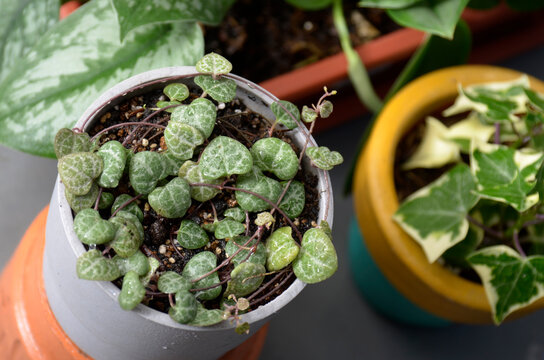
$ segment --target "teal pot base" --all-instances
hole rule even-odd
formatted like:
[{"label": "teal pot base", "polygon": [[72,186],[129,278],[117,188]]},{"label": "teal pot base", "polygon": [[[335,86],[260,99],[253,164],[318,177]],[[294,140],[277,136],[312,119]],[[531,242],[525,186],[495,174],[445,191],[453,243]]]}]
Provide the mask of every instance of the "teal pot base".
[{"label": "teal pot base", "polygon": [[443,327],[452,323],[450,321],[436,316],[420,308],[407,299],[388,281],[372,258],[366,247],[361,233],[356,220],[352,219],[349,231],[349,259],[353,278],[358,288],[368,303],[380,313],[393,320],[403,323],[413,325],[431,327]]}]

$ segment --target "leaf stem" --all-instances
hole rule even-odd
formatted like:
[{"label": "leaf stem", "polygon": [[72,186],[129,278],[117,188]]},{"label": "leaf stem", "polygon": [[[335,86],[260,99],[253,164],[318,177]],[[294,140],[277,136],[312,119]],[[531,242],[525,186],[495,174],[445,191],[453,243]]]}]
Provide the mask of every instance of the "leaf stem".
[{"label": "leaf stem", "polygon": [[91,141],[93,141],[99,136],[111,130],[125,126],[135,125],[150,126],[151,126],[164,129],[166,128],[166,126],[160,125],[154,123],[134,122],[123,122],[125,123],[116,124],[102,130],[96,134],[91,138]]},{"label": "leaf stem", "polygon": [[98,208],[99,204],[103,189],[102,187],[99,187],[99,191],[98,196],[95,202],[94,209],[96,211],[98,211]]},{"label": "leaf stem", "polygon": [[513,235],[513,243],[516,249],[523,258],[526,258],[527,256],[523,249],[522,248],[519,239],[519,234],[517,230],[514,230]]},{"label": "leaf stem", "polygon": [[474,225],[482,229],[487,233],[492,236],[499,239],[504,239],[504,235],[501,231],[497,231],[483,224],[468,214],[467,213],[466,218],[467,220]]},{"label": "leaf stem", "polygon": [[137,200],[143,196],[143,194],[140,194],[126,201],[119,206],[110,217],[110,219],[112,218],[120,211],[131,203]]}]

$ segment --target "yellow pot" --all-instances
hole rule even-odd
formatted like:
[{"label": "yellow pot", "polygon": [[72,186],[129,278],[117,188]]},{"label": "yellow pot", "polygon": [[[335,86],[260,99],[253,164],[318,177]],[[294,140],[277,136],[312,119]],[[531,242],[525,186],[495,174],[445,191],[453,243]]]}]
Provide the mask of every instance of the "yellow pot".
[{"label": "yellow pot", "polygon": [[[521,73],[513,70],[485,65],[466,65],[436,71],[419,78],[408,85],[387,103],[377,120],[364,152],[357,162],[353,188],[355,207],[358,223],[365,239],[366,246],[380,269],[390,282],[410,301],[432,314],[455,322],[466,323],[492,323],[491,311],[482,285],[461,278],[438,264],[429,264],[420,246],[413,240],[392,220],[392,216],[397,209],[399,204],[394,185],[394,163],[396,147],[405,133],[426,116],[452,103],[457,95],[457,86],[460,82],[463,86],[479,83],[510,80],[520,77]],[[544,305],[543,299],[526,308],[513,313],[512,318],[534,310]],[[530,76],[531,89],[544,93],[544,83]]]}]

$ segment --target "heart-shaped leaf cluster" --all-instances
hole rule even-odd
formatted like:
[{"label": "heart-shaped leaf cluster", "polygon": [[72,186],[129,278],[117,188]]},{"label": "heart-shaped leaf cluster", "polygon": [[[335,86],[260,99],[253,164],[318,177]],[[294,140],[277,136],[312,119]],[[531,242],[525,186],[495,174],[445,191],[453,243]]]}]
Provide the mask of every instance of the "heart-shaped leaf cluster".
[{"label": "heart-shaped leaf cluster", "polygon": [[70,129],[64,128],[58,131],[55,137],[54,142],[54,150],[58,160],[67,155],[74,153],[85,152],[89,152],[91,148],[91,144],[90,137],[88,133],[77,133]]},{"label": "heart-shaped leaf cluster", "polygon": [[317,228],[313,228],[306,231],[303,237],[299,254],[293,263],[293,270],[298,279],[309,284],[322,281],[330,277],[336,272],[338,265],[337,255],[331,240],[329,236],[321,229]]},{"label": "heart-shaped leaf cluster", "polygon": [[206,232],[199,225],[194,222],[190,220],[182,220],[178,231],[177,238],[178,243],[183,247],[189,249],[196,249],[200,248],[204,246],[209,242],[209,238]]},{"label": "heart-shaped leaf cluster", "polygon": [[[187,263],[182,273],[184,277],[192,281],[212,271],[217,266],[217,259],[216,255],[208,251],[203,251],[193,256]],[[193,283],[192,289],[202,289],[210,287],[219,283],[219,278],[217,272],[215,272]],[[221,293],[221,285],[210,289],[198,291],[195,295],[198,300],[212,300],[218,297]]]},{"label": "heart-shaped leaf cluster", "polygon": [[[202,173],[200,165],[192,161],[188,160],[179,168],[178,176],[185,179],[190,183],[204,183],[214,185],[218,185],[222,183],[224,179],[221,177],[216,179],[210,180],[205,178]],[[210,200],[216,196],[220,191],[220,190],[213,187],[203,186],[191,186],[191,197],[195,200],[202,202]]]},{"label": "heart-shaped leaf cluster", "polygon": [[139,194],[148,194],[155,189],[159,180],[163,179],[167,174],[162,157],[158,152],[142,151],[131,156],[129,168],[129,177],[132,188]]},{"label": "heart-shaped leaf cluster", "polygon": [[209,74],[216,78],[217,75],[228,74],[232,69],[232,64],[226,59],[222,56],[218,54],[212,52],[207,54],[198,61],[195,66],[197,71],[204,74]]},{"label": "heart-shaped leaf cluster", "polygon": [[169,182],[165,187],[158,187],[149,194],[148,201],[151,207],[160,215],[167,218],[178,218],[184,216],[191,203],[190,187],[186,180],[176,177]]},{"label": "heart-shaped leaf cluster", "polygon": [[231,101],[235,98],[236,94],[236,83],[234,80],[226,78],[221,78],[215,79],[211,76],[205,75],[199,75],[194,78],[194,82],[203,89],[203,91],[211,97],[218,102],[226,103]]},{"label": "heart-shaped leaf cluster", "polygon": [[343,162],[343,158],[341,154],[335,151],[331,151],[326,147],[308,147],[307,152],[308,157],[309,157],[314,165],[319,168],[325,170],[331,170],[335,165],[339,165]]},{"label": "heart-shaped leaf cluster", "polygon": [[[254,167],[252,171],[246,174],[240,175],[237,180],[236,187],[242,189],[258,194],[274,203],[276,203],[282,191],[282,187],[279,182],[271,178],[264,176],[259,168]],[[240,191],[236,191],[235,195],[240,207],[244,210],[251,212],[257,212],[267,210],[273,207],[269,203],[249,193]]]},{"label": "heart-shaped leaf cluster", "polygon": [[101,157],[95,154],[88,152],[80,152],[66,155],[61,158],[58,163],[58,170],[60,178],[68,191],[74,195],[84,195],[89,192],[95,179],[99,177],[103,169],[103,161]]},{"label": "heart-shaped leaf cluster", "polygon": [[211,180],[236,174],[243,174],[247,173],[252,169],[253,161],[250,151],[241,143],[234,139],[223,136],[218,136],[211,141],[202,153],[199,165],[202,175],[206,178]]},{"label": "heart-shaped leaf cluster", "polygon": [[209,100],[205,98],[198,98],[193,100],[190,105],[183,105],[176,108],[173,112],[171,116],[170,122],[177,122],[189,125],[199,130],[203,137],[206,139],[212,134],[215,124],[217,113],[216,106]]},{"label": "heart-shaped leaf cluster", "polygon": [[300,112],[297,106],[290,102],[284,100],[280,100],[279,103],[275,102],[271,104],[270,108],[276,117],[276,120],[286,126],[289,130],[295,129],[298,125],[298,121],[300,121]]}]

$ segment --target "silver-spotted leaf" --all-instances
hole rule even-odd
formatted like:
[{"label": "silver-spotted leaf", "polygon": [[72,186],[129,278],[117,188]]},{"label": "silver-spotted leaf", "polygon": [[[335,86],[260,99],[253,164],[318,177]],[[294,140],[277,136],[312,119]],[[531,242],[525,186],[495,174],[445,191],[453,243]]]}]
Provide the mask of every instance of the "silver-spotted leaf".
[{"label": "silver-spotted leaf", "polygon": [[232,65],[227,59],[220,55],[212,52],[207,54],[197,62],[195,66],[197,71],[204,74],[208,74],[214,77],[218,75],[227,74],[232,70]]},{"label": "silver-spotted leaf", "polygon": [[174,156],[182,160],[186,160],[192,158],[195,148],[203,143],[205,139],[200,131],[194,127],[178,121],[170,121],[164,131],[164,135],[165,141],[168,147],[168,151]]},{"label": "silver-spotted leaf", "polygon": [[[286,192],[280,203],[279,207],[289,218],[293,219],[297,217],[301,214],[304,209],[305,205],[305,190],[304,185],[300,182],[295,180],[290,183],[289,187]],[[289,182],[285,181],[280,183],[284,189]]]},{"label": "silver-spotted leaf", "polygon": [[219,221],[216,226],[214,233],[215,238],[220,239],[232,238],[244,232],[245,232],[245,226],[241,223],[231,219],[226,218],[226,219]]},{"label": "silver-spotted leaf", "polygon": [[181,83],[172,83],[168,85],[163,89],[163,93],[172,101],[176,101],[180,102],[184,100],[189,97],[189,93],[190,93],[188,88],[185,84]]},{"label": "silver-spotted leaf", "polygon": [[343,158],[341,154],[335,151],[331,151],[326,147],[307,147],[307,155],[311,160],[313,165],[321,169],[326,170],[331,170],[335,165],[339,165],[343,162]]},{"label": "silver-spotted leaf", "polygon": [[292,236],[292,231],[291,227],[283,227],[274,231],[270,237],[266,241],[266,249],[267,257],[266,266],[269,271],[277,271],[283,269],[297,258],[299,251],[299,247]]},{"label": "silver-spotted leaf", "polygon": [[[264,245],[256,239],[254,238],[250,243],[246,244],[250,238],[249,236],[239,236],[229,240],[225,246],[225,251],[228,257],[231,257],[237,251],[241,248],[241,250],[231,259],[231,263],[235,266],[245,261],[252,262],[258,264],[264,265],[266,262],[266,249]],[[258,242],[258,245],[253,253],[253,248]]]},{"label": "silver-spotted leaf", "polygon": [[117,187],[123,174],[127,159],[125,147],[120,142],[113,140],[114,141],[109,141],[102,145],[96,154],[102,158],[104,167],[102,173],[98,179],[98,183],[101,187],[108,188],[113,188]]},{"label": "silver-spotted leaf", "polygon": [[236,83],[234,80],[226,78],[221,78],[215,79],[211,76],[205,75],[199,75],[194,78],[194,82],[199,86],[211,97],[218,102],[228,103],[234,99],[236,95]]},{"label": "silver-spotted leaf", "polygon": [[190,249],[196,249],[200,248],[204,246],[209,242],[209,238],[205,230],[193,221],[189,220],[182,220],[177,234],[177,240],[180,245],[185,248]]},{"label": "silver-spotted leaf", "polygon": [[291,130],[298,127],[298,121],[300,121],[300,112],[297,106],[290,102],[285,100],[280,100],[279,103],[275,102],[271,104],[270,108],[276,117],[276,120],[284,125]]},{"label": "silver-spotted leaf", "polygon": [[84,209],[94,207],[97,198],[99,193],[98,185],[95,183],[93,183],[90,190],[87,194],[83,195],[75,195],[69,192],[68,189],[65,189],[65,195],[68,203],[74,212],[77,213]]},{"label": "silver-spotted leaf", "polygon": [[140,251],[134,252],[134,254],[127,258],[120,257],[119,255],[114,256],[113,259],[117,265],[122,275],[124,275],[130,271],[132,271],[138,274],[138,276],[144,276],[148,273],[150,269],[150,265],[147,257]]},{"label": "silver-spotted leaf", "polygon": [[145,238],[144,229],[142,224],[138,217],[132,213],[127,211],[121,210],[116,215],[116,217],[124,219],[133,223],[136,227],[141,238],[143,239]]},{"label": "silver-spotted leaf", "polygon": [[151,207],[161,216],[169,218],[178,218],[184,216],[191,203],[190,187],[186,180],[176,177],[169,182],[166,186],[157,188],[149,194],[148,201]]},{"label": "silver-spotted leaf", "polygon": [[139,277],[137,273],[133,271],[129,271],[124,277],[120,294],[119,293],[118,301],[122,309],[129,311],[135,308],[144,299],[146,291],[144,286],[141,283]]},{"label": "silver-spotted leaf", "polygon": [[148,151],[143,151],[135,154],[130,158],[129,173],[130,184],[135,191],[140,194],[149,194],[156,187],[158,182],[163,175],[165,163],[159,153]]},{"label": "silver-spotted leaf", "polygon": [[143,238],[141,236],[141,231],[135,221],[122,216],[117,216],[108,220],[118,227],[114,239],[110,242],[110,246],[114,249],[119,256],[127,258],[136,253],[143,242]]},{"label": "silver-spotted leaf", "polygon": [[202,175],[208,179],[217,179],[221,177],[228,176],[235,174],[243,174],[247,173],[252,169],[253,161],[250,151],[242,144],[236,140],[223,136],[218,136],[211,141],[206,147],[202,153],[199,165]]},{"label": "silver-spotted leaf", "polygon": [[302,120],[307,123],[310,123],[316,120],[317,118],[317,114],[315,110],[305,105],[304,104],[303,109],[301,115]]},{"label": "silver-spotted leaf", "polygon": [[338,265],[337,255],[333,244],[330,237],[321,229],[314,228],[307,230],[304,234],[299,253],[293,264],[293,270],[297,278],[306,283],[312,284],[322,281],[330,277],[336,272]]},{"label": "silver-spotted leaf", "polygon": [[116,225],[101,218],[98,211],[90,208],[79,211],[74,219],[74,230],[80,241],[85,244],[103,244],[113,240],[116,232]]},{"label": "silver-spotted leaf", "polygon": [[184,164],[185,160],[175,157],[171,152],[167,151],[163,153],[160,154],[163,156],[163,161],[165,165],[166,169],[166,174],[169,176],[177,176],[180,169],[183,164]]},{"label": "silver-spotted leaf", "polygon": [[76,271],[77,275],[80,279],[100,281],[112,281],[120,277],[121,273],[115,262],[113,260],[103,257],[100,251],[96,249],[87,252],[78,257],[76,264]]},{"label": "silver-spotted leaf", "polygon": [[177,121],[191,126],[199,130],[206,140],[210,136],[214,129],[217,113],[216,106],[209,100],[205,98],[197,98],[188,105],[183,105],[178,107],[172,112],[171,121]]},{"label": "silver-spotted leaf", "polygon": [[[183,276],[190,280],[196,279],[213,270],[217,265],[217,258],[215,254],[209,251],[203,251],[193,256],[187,263],[182,273]],[[217,271],[206,277],[193,283],[193,289],[200,289],[209,287],[219,283],[219,279]],[[211,300],[217,298],[220,294],[222,290],[221,285],[207,290],[198,291],[196,294],[196,298],[200,300]]]},{"label": "silver-spotted leaf", "polygon": [[79,153],[73,153],[62,157],[58,163],[58,172],[63,183],[70,192],[75,195],[86,195],[90,190],[94,180],[95,179],[100,176],[103,168],[103,161],[98,155],[88,152],[83,152]]},{"label": "silver-spotted leaf", "polygon": [[176,272],[172,271],[167,271],[160,275],[157,284],[158,290],[162,292],[167,294],[171,294],[176,293],[182,291],[189,291],[192,286],[191,282],[186,278]]},{"label": "silver-spotted leaf", "polygon": [[176,292],[175,299],[175,306],[170,307],[169,312],[170,317],[175,321],[182,324],[186,324],[194,320],[196,316],[198,307],[197,308],[198,302],[193,294],[186,290]]},{"label": "silver-spotted leaf", "polygon": [[145,286],[147,286],[151,280],[151,279],[157,270],[160,266],[161,265],[159,261],[153,257],[147,257],[147,258],[149,265],[149,271],[145,275],[140,277],[140,282]]},{"label": "silver-spotted leaf", "polygon": [[289,144],[277,138],[271,137],[268,138],[260,139],[251,147],[250,151],[253,158],[254,164],[256,166],[263,170],[271,172],[277,176],[280,180],[288,180],[294,177],[298,171],[299,164],[297,155]]},{"label": "silver-spotted leaf", "polygon": [[224,215],[226,218],[230,218],[234,220],[239,222],[243,222],[246,218],[246,216],[245,212],[241,208],[237,206],[238,207],[230,208],[226,210],[225,209]]},{"label": "silver-spotted leaf", "polygon": [[[183,164],[179,169],[178,176],[185,179],[190,183],[205,183],[213,185],[220,185],[224,180],[221,176],[220,178],[211,180],[207,179],[203,176],[199,165],[193,161],[187,160]],[[204,186],[191,186],[191,197],[196,200],[202,202],[210,200],[218,194],[220,190],[212,187]]]},{"label": "silver-spotted leaf", "polygon": [[[114,196],[112,193],[108,192],[102,192],[100,198],[99,202],[98,207],[100,210],[104,210],[109,208],[113,205],[114,201]],[[92,188],[91,191],[92,193]]]},{"label": "silver-spotted leaf", "polygon": [[[174,105],[180,105],[182,104],[178,101],[159,101],[156,103],[156,107],[160,109],[163,108]],[[174,107],[163,110],[169,113],[173,113],[175,111],[176,107]]]},{"label": "silver-spotted leaf", "polygon": [[253,292],[262,284],[266,271],[265,267],[263,265],[250,262],[243,262],[236,266],[231,273],[231,280],[227,282],[227,287],[224,294],[224,297],[228,297],[229,295],[244,296]]},{"label": "silver-spotted leaf", "polygon": [[[282,191],[282,187],[279,182],[271,178],[264,176],[259,168],[254,167],[252,171],[246,174],[240,175],[237,180],[236,187],[256,193],[269,200],[276,204]],[[236,190],[235,195],[239,205],[242,209],[251,212],[257,212],[271,209],[272,207],[269,203],[251,194]]]},{"label": "silver-spotted leaf", "polygon": [[333,105],[331,101],[325,100],[321,105],[319,109],[320,109],[320,113],[319,114],[321,118],[327,118],[332,114],[333,110]]},{"label": "silver-spotted leaf", "polygon": [[188,325],[202,327],[214,325],[219,323],[223,321],[223,311],[216,309],[209,310],[204,307],[201,303],[197,303],[197,313],[195,317],[192,321],[188,323]]},{"label": "silver-spotted leaf", "polygon": [[54,140],[54,148],[57,159],[60,159],[64,156],[72,153],[85,152],[89,152],[91,147],[90,137],[88,133],[79,133],[67,128],[61,128],[57,133]]},{"label": "silver-spotted leaf", "polygon": [[[143,220],[143,213],[139,206],[138,207],[137,201],[132,201],[124,206],[121,211],[125,211],[131,213],[136,216],[141,223]],[[118,210],[122,205],[129,201],[133,199],[133,197],[127,194],[122,194],[117,197],[113,203],[111,210],[111,214]]]}]

